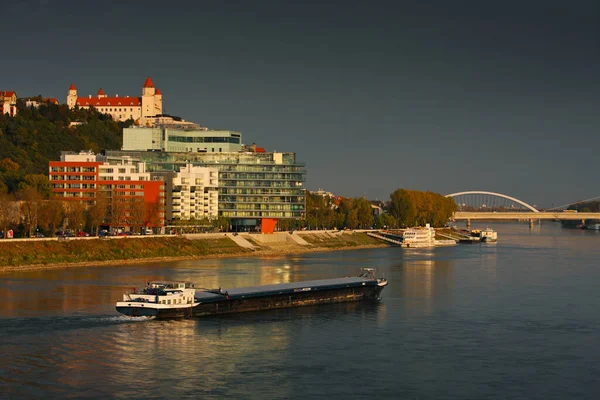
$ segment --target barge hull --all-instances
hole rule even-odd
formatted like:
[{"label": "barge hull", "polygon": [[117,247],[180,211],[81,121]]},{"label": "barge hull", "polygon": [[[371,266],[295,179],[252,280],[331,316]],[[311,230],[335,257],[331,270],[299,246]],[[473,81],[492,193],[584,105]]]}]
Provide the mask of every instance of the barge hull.
[{"label": "barge hull", "polygon": [[225,299],[215,302],[196,305],[193,309],[193,317],[203,317],[207,316],[276,309],[288,308],[322,304],[326,304],[361,301],[367,300],[374,301],[378,299],[383,286],[364,286],[334,289],[321,291],[311,291],[246,298],[236,299]]}]

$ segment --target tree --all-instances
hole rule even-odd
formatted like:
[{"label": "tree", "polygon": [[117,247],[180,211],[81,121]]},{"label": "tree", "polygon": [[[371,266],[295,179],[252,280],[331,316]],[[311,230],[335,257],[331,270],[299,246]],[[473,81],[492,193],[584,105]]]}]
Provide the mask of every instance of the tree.
[{"label": "tree", "polygon": [[128,218],[127,214],[128,210],[128,205],[126,204],[126,200],[122,195],[118,195],[119,193],[117,190],[113,189],[110,205],[110,226],[113,228],[119,228],[128,225]]},{"label": "tree", "polygon": [[4,233],[3,237],[6,238],[7,237],[6,233],[9,225],[18,221],[18,209],[17,204],[13,196],[5,193],[0,193],[0,228]]},{"label": "tree", "polygon": [[415,204],[412,199],[409,192],[403,189],[398,189],[391,194],[390,213],[398,223],[399,226],[403,227],[410,226],[415,223],[417,211]]},{"label": "tree", "polygon": [[145,225],[149,227],[160,227],[164,225],[164,206],[158,201],[146,204],[145,213],[146,211],[145,220]]},{"label": "tree", "polygon": [[356,229],[358,226],[359,222],[357,209],[351,209],[346,218],[345,225],[350,229]]},{"label": "tree", "polygon": [[128,209],[129,209],[127,213],[129,218],[129,224],[134,232],[138,232],[139,233],[141,229],[145,224],[146,208],[146,204],[143,197],[136,196],[129,199],[128,204],[129,202]]},{"label": "tree", "polygon": [[374,222],[374,224],[375,228],[379,229],[388,228],[394,228],[398,225],[394,217],[389,214],[385,213],[381,213],[383,214],[378,215]]},{"label": "tree", "polygon": [[411,226],[414,224],[422,226],[429,223],[433,226],[444,226],[452,216],[456,209],[456,204],[452,198],[447,198],[437,193],[430,192],[410,191],[402,189],[398,189],[390,195],[391,199],[389,211],[392,216],[398,221],[398,225],[402,227]]},{"label": "tree", "polygon": [[68,228],[73,230],[77,232],[81,231],[85,222],[85,205],[80,201],[70,201],[66,204],[65,217],[66,215],[65,226]]},{"label": "tree", "polygon": [[96,236],[98,236],[99,230],[100,225],[104,224],[106,220],[109,213],[109,200],[105,193],[99,192],[93,204],[88,207],[87,211],[88,221],[91,228],[95,233]]},{"label": "tree", "polygon": [[366,198],[360,198],[355,201],[355,208],[357,211],[357,215],[359,227],[363,229],[370,229],[373,225],[373,209],[371,204]]},{"label": "tree", "polygon": [[49,180],[47,175],[39,174],[26,174],[24,180],[24,181],[19,184],[20,188],[22,189],[29,186],[35,188],[40,195],[42,199],[48,198],[51,191],[50,186]]},{"label": "tree", "polygon": [[41,195],[34,186],[26,186],[18,192],[18,197],[21,201],[20,207],[20,211],[23,218],[23,223],[27,232],[29,237],[32,237],[33,229],[37,226],[39,206]]},{"label": "tree", "polygon": [[57,228],[61,226],[64,219],[65,213],[63,201],[58,198],[51,198],[51,199],[42,203],[39,210],[39,226],[40,226],[49,231],[51,236],[53,236],[57,229]]}]

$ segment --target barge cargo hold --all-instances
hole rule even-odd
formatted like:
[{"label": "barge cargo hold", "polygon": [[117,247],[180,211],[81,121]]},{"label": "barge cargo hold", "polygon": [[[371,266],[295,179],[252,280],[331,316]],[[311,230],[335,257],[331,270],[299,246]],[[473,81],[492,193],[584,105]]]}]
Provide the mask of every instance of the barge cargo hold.
[{"label": "barge cargo hold", "polygon": [[116,304],[116,311],[129,316],[144,316],[160,318],[185,318],[200,317],[224,314],[333,303],[378,300],[383,289],[387,284],[386,278],[376,278],[373,268],[365,268],[358,277],[350,277],[289,283],[230,289],[198,289],[188,282],[152,282],[144,289],[125,294],[123,300]]}]

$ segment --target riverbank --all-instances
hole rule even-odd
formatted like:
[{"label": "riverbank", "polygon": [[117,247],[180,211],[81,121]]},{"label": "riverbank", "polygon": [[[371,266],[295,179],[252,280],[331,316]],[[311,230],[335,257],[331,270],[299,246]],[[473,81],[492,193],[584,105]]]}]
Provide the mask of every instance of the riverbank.
[{"label": "riverbank", "polygon": [[281,255],[381,247],[387,246],[361,232],[312,232],[290,234],[286,232],[272,235],[240,235],[208,234],[188,235],[179,237],[167,236],[129,238],[125,237],[106,239],[89,238],[61,240],[0,241],[0,272],[6,272],[41,269],[140,263],[209,258],[234,257],[281,256]]}]

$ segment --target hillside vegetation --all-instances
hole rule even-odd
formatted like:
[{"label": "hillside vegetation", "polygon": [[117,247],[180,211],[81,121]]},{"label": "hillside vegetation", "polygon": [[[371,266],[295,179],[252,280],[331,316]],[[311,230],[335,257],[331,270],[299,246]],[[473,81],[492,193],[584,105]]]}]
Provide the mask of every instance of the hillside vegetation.
[{"label": "hillside vegetation", "polygon": [[[92,109],[70,109],[65,105],[57,105],[43,102],[38,108],[26,107],[22,99],[17,102],[18,112],[17,116],[0,115],[0,192],[16,193],[26,182],[38,181],[48,177],[48,161],[59,161],[61,151],[75,151],[90,150],[96,153],[106,149],[119,149],[122,145],[122,127],[131,125],[133,121],[119,122],[113,121],[110,115],[102,114]],[[71,123],[82,124],[69,126]],[[47,197],[48,193],[43,193]]]}]

